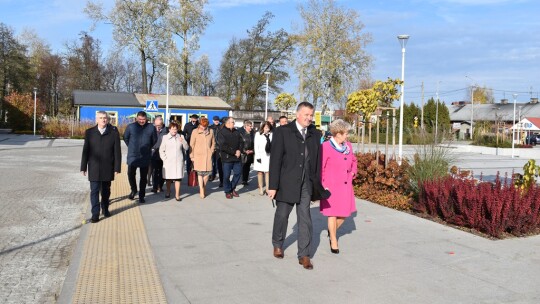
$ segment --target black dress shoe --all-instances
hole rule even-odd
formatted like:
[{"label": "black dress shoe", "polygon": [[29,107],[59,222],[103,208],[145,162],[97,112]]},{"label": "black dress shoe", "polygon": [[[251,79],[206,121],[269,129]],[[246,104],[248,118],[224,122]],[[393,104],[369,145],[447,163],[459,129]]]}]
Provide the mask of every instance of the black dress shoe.
[{"label": "black dress shoe", "polygon": [[90,220],[91,223],[98,223],[99,222],[99,218],[95,218],[93,216]]},{"label": "black dress shoe", "polygon": [[111,213],[107,210],[105,211],[103,211],[103,215],[107,218],[111,216]]},{"label": "black dress shoe", "polygon": [[152,189],[151,192],[156,193],[158,192],[158,189]]},{"label": "black dress shoe", "polygon": [[241,183],[243,184],[242,185],[246,186],[250,184],[246,181],[245,181]]},{"label": "black dress shoe", "polygon": [[131,200],[134,200],[135,196],[137,193],[138,192],[133,191],[129,194],[128,198]]},{"label": "black dress shoe", "polygon": [[141,204],[145,203],[145,199],[143,198],[139,198],[139,203]]},{"label": "black dress shoe", "polygon": [[220,188],[222,188],[223,187],[223,183],[220,182],[218,186]]},{"label": "black dress shoe", "polygon": [[331,245],[331,241],[329,238],[330,248],[332,253],[335,254],[339,254],[339,249],[333,249]]}]

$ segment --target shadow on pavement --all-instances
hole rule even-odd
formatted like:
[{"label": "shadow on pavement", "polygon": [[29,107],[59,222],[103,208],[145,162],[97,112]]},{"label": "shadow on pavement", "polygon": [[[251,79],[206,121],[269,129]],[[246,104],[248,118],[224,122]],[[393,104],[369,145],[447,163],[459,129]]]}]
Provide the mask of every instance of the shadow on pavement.
[{"label": "shadow on pavement", "polygon": [[8,249],[1,251],[0,250],[0,255],[8,254],[14,251],[25,248],[26,247],[33,246],[42,242],[44,242],[55,238],[60,236],[71,232],[81,228],[83,224],[79,224],[67,230],[60,232],[57,233],[44,238],[21,245]]},{"label": "shadow on pavement", "polygon": [[0,134],[0,144],[3,145],[18,145],[23,146],[30,142],[37,141],[50,140],[52,139],[47,139],[41,138],[41,135],[37,135],[35,136],[31,135],[15,134]]},{"label": "shadow on pavement", "polygon": [[[310,208],[313,227],[313,232],[311,248],[311,257],[314,258],[323,239],[323,249],[326,245],[329,251],[329,245],[327,245],[327,217],[322,215],[320,212],[319,206],[315,206]],[[356,230],[355,218],[356,218],[358,212],[354,212],[349,218],[348,216],[337,232],[338,242],[340,237],[351,233]],[[289,235],[286,238],[283,245],[283,250],[285,250],[296,242],[298,237],[298,225],[296,224],[292,227],[293,232]],[[289,221],[295,214],[294,209],[289,217]]]}]

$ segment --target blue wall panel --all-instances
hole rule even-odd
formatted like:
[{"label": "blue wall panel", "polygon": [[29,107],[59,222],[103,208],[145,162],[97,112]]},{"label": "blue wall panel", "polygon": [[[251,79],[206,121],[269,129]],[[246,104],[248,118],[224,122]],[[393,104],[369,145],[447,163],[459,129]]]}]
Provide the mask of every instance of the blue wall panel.
[{"label": "blue wall panel", "polygon": [[[80,106],[80,121],[88,120],[93,121],[95,120],[95,115],[96,111],[117,112],[118,116],[120,122],[125,121],[132,121],[126,117],[145,109],[142,107],[121,107],[99,106]],[[229,115],[227,110],[215,110],[193,109],[188,109],[168,108],[171,116],[177,115],[182,117],[182,123],[185,123],[187,119],[186,118],[193,114],[196,114],[200,116],[207,116],[211,122],[213,116],[218,116],[221,118]],[[160,107],[159,114],[164,115],[165,109]]]}]

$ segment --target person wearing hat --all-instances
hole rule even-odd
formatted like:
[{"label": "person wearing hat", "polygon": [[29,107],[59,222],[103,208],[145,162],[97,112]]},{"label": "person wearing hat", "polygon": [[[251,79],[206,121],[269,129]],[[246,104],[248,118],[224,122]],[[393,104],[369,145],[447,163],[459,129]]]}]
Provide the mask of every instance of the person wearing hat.
[{"label": "person wearing hat", "polygon": [[[198,122],[199,116],[196,114],[192,114],[190,117],[190,121],[186,123],[183,129],[184,133],[184,136],[189,146],[190,142],[191,136],[194,130],[198,128],[199,124],[199,120]],[[188,147],[188,151],[186,151],[187,156],[185,158],[184,156],[186,163],[186,171],[189,177],[189,174],[192,168],[192,162],[189,156],[190,151],[191,152],[189,148]]]},{"label": "person wearing hat", "polygon": [[221,125],[219,116],[214,116],[213,119],[213,124],[209,127],[212,131],[213,130],[215,142],[215,150],[212,156],[212,172],[209,178],[209,181],[213,181],[216,177],[219,172],[220,184],[221,186],[222,184],[222,180],[223,172],[221,160],[219,153],[219,148],[217,140],[217,136],[219,131],[220,131],[222,124]]}]

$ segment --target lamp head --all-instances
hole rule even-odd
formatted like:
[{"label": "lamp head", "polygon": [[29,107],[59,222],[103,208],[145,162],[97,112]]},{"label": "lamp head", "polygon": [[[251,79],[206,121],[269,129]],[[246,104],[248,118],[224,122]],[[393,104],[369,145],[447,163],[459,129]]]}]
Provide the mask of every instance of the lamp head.
[{"label": "lamp head", "polygon": [[398,35],[397,37],[399,41],[402,48],[404,48],[405,47],[410,36],[405,34],[401,34],[403,35]]}]

